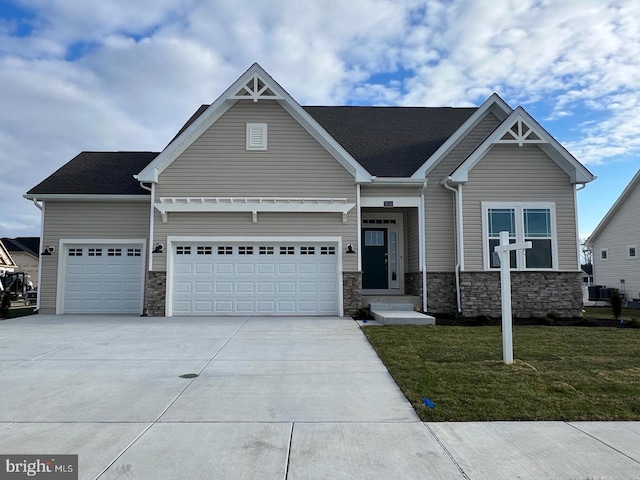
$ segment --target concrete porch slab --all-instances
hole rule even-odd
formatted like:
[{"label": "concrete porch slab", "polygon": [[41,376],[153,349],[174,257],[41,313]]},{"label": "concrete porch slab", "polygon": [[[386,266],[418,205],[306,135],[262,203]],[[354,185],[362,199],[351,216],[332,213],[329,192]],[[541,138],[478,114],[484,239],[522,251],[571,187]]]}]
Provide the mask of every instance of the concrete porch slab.
[{"label": "concrete porch slab", "polygon": [[223,479],[227,480],[266,479],[285,479],[291,428],[291,424],[224,423],[226,424],[156,424],[129,450],[122,455],[99,479],[104,480],[129,478],[162,480],[187,479]]},{"label": "concrete porch slab", "polygon": [[435,317],[412,311],[401,311],[371,310],[371,313],[376,321],[384,325],[435,325],[436,321]]},{"label": "concrete porch slab", "polygon": [[544,478],[555,479],[616,478],[637,479],[640,467],[638,463],[567,424],[560,422],[487,422],[485,423],[426,423],[427,427],[432,430],[469,478],[538,480]]},{"label": "concrete porch slab", "polygon": [[360,480],[383,479],[423,480],[428,479],[461,479],[465,478],[426,428],[420,423],[399,424],[381,423],[316,424],[295,423],[293,431],[288,478],[294,480],[302,479],[309,480],[342,479]]}]

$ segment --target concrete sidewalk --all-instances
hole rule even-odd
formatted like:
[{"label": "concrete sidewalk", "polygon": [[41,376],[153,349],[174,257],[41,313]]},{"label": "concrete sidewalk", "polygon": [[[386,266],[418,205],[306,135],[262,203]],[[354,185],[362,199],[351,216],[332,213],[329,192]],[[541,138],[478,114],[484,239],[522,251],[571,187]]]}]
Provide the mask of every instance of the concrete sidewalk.
[{"label": "concrete sidewalk", "polygon": [[[513,422],[463,423],[421,423],[354,321],[340,318],[171,318],[39,316],[0,322],[0,454],[79,454],[80,479],[462,479],[640,479],[640,422],[613,423]],[[179,378],[184,373],[200,374],[196,379]]]}]

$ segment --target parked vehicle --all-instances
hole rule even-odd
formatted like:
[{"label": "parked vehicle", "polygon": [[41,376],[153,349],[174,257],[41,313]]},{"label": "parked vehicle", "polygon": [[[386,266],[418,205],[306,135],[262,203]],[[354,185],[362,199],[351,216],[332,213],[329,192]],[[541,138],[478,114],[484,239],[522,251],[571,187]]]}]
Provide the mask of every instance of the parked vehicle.
[{"label": "parked vehicle", "polygon": [[35,292],[30,276],[24,272],[19,271],[17,272],[6,272],[0,276],[0,317],[8,318],[32,314],[34,313],[34,307],[32,304],[33,296],[32,292]]}]

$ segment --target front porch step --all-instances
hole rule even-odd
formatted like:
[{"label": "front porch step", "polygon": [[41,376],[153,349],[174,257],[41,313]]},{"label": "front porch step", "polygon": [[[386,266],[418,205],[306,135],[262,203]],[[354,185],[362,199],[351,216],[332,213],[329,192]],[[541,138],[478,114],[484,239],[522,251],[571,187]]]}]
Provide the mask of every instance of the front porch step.
[{"label": "front porch step", "polygon": [[371,302],[369,305],[369,310],[372,311],[374,310],[379,311],[415,311],[415,306],[411,303],[406,302],[404,303]]},{"label": "front porch step", "polygon": [[370,304],[379,303],[391,304],[400,303],[407,304],[409,303],[413,305],[412,311],[422,306],[422,300],[420,296],[408,295],[395,295],[373,294],[364,293],[362,296],[362,302],[364,306],[369,306]]},{"label": "front porch step", "polygon": [[436,322],[434,317],[411,310],[375,310],[372,303],[371,313],[376,321],[384,325],[435,325]]}]

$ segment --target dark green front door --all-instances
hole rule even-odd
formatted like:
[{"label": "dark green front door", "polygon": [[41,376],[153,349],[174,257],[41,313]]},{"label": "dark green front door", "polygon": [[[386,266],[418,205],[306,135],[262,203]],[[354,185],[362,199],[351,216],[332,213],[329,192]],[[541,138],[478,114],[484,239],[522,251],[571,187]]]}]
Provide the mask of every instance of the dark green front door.
[{"label": "dark green front door", "polygon": [[363,286],[364,289],[388,289],[388,262],[387,239],[387,229],[381,228],[364,228],[362,231],[362,252]]}]

